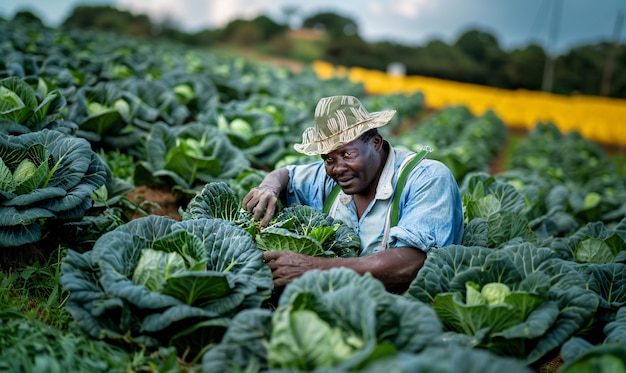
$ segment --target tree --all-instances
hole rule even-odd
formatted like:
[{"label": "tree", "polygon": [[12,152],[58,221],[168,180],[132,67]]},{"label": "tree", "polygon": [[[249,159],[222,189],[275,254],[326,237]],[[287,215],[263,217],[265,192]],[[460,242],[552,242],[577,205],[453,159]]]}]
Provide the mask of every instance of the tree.
[{"label": "tree", "polygon": [[517,89],[520,88],[531,90],[541,90],[543,74],[543,66],[546,56],[546,54],[542,47],[538,45],[531,44],[522,49],[516,49],[509,53],[503,69],[503,73],[507,82],[507,88]]},{"label": "tree", "polygon": [[475,61],[480,67],[476,72],[475,79],[475,83],[483,84],[492,86],[505,87],[506,83],[502,74],[494,74],[494,71],[500,70],[504,64],[507,58],[506,54],[500,49],[497,38],[491,34],[484,31],[474,29],[467,31],[460,36],[453,46]]},{"label": "tree", "polygon": [[602,78],[603,64],[606,59],[606,55],[608,48],[606,43],[595,45],[588,45],[572,49],[568,53],[557,58],[555,63],[554,88],[554,92],[564,94],[578,93],[592,95],[598,95],[600,84]]},{"label": "tree", "polygon": [[303,22],[303,28],[309,28],[322,29],[332,37],[351,36],[358,35],[358,25],[354,20],[331,12],[321,12],[307,18]]},{"label": "tree", "polygon": [[458,38],[454,46],[470,57],[478,61],[482,61],[486,59],[490,53],[488,49],[500,49],[496,38],[489,33],[475,29],[473,29],[465,32]]},{"label": "tree", "polygon": [[35,24],[40,26],[44,25],[43,24],[42,20],[32,12],[30,11],[24,10],[26,11],[19,11],[14,15],[13,19],[21,23],[26,23]]},{"label": "tree", "polygon": [[127,11],[122,11],[110,6],[77,6],[72,12],[64,21],[62,25],[65,27],[70,27],[86,29],[92,28],[114,32],[136,35],[138,36],[142,35],[149,36],[152,28],[150,20],[146,15],[134,15]]},{"label": "tree", "polygon": [[472,83],[476,82],[480,77],[482,73],[482,67],[474,60],[457,48],[439,40],[433,40],[423,47],[418,47],[415,63],[411,66],[407,66],[407,73],[430,76],[439,78]]},{"label": "tree", "polygon": [[290,28],[286,25],[277,23],[272,19],[264,15],[260,15],[252,20],[251,23],[258,26],[262,33],[262,39],[266,41],[270,40],[274,37],[278,35],[282,34]]}]

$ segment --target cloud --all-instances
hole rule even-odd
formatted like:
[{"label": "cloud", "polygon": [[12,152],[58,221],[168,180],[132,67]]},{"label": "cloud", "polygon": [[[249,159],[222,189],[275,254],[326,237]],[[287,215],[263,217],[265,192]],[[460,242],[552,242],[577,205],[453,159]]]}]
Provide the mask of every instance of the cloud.
[{"label": "cloud", "polygon": [[370,2],[368,5],[368,12],[375,16],[380,16],[384,14],[385,12],[384,6],[379,2]]},{"label": "cloud", "polygon": [[235,19],[250,19],[277,7],[277,0],[271,0],[179,0],[175,4],[170,0],[117,0],[118,7],[139,13],[149,14],[150,18],[159,21],[166,19],[177,22],[181,28],[189,31],[205,28],[223,27],[229,22]]},{"label": "cloud", "polygon": [[237,0],[222,1],[184,0],[177,1],[175,4],[169,0],[117,0],[117,7],[129,10],[133,12],[147,14],[152,19],[156,21],[161,21],[166,20],[175,22],[181,28],[187,30],[192,30],[210,27],[222,26],[227,23],[236,11],[241,1]]},{"label": "cloud", "polygon": [[408,18],[413,19],[418,18],[425,11],[430,10],[435,8],[435,2],[431,0],[399,0],[391,3],[391,10],[398,15]]}]

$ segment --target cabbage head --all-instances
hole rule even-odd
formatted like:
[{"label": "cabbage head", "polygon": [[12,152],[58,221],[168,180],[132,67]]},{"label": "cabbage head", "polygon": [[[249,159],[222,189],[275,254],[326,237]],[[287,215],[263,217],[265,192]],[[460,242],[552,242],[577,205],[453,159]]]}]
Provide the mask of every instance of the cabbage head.
[{"label": "cabbage head", "polygon": [[408,298],[431,304],[444,325],[447,342],[465,347],[486,349],[496,354],[524,360],[525,364],[532,364],[557,348],[593,321],[599,303],[597,298],[589,288],[586,278],[570,262],[559,259],[551,249],[535,246],[529,242],[516,245],[509,245],[496,250],[485,247],[453,245],[433,251],[405,294]]},{"label": "cabbage head", "polygon": [[405,353],[421,353],[428,347],[441,344],[442,325],[433,309],[427,304],[407,299],[402,296],[387,292],[383,284],[369,274],[361,275],[349,268],[335,268],[327,271],[312,270],[287,285],[280,296],[277,308],[273,311],[265,310],[244,310],[234,318],[222,341],[203,356],[203,372],[247,371],[332,372],[358,371],[371,362],[384,358],[401,356]]},{"label": "cabbage head", "polygon": [[57,90],[48,91],[47,86],[41,78],[35,78],[23,79],[16,76],[12,76],[0,80],[0,132],[15,135],[39,131],[43,129],[54,129],[67,134],[72,134],[76,132],[77,128],[76,124],[62,120],[62,112],[66,105],[66,98]]},{"label": "cabbage head", "polygon": [[46,129],[17,136],[0,134],[0,247],[14,247],[37,242],[41,239],[49,223],[72,221],[82,218],[93,205],[91,194],[105,184],[106,172],[105,165],[86,140],[67,135],[57,131]]},{"label": "cabbage head", "polygon": [[241,310],[260,307],[263,301],[269,297],[273,288],[271,272],[263,262],[263,255],[246,232],[232,223],[221,219],[199,219],[180,222],[166,216],[150,216],[134,220],[103,235],[94,244],[93,249],[81,254],[71,249],[62,266],[63,273],[59,282],[70,294],[66,307],[82,328],[94,338],[120,339],[152,347],[174,345],[181,354],[185,351],[196,354],[206,345],[219,341],[234,315]]}]

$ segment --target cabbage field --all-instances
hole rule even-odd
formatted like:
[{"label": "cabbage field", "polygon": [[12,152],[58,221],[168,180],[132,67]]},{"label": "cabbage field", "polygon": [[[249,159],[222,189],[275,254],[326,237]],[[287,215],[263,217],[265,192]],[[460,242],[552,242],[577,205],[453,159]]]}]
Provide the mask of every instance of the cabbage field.
[{"label": "cabbage field", "polygon": [[[320,77],[312,67],[298,73],[250,60],[164,42],[83,30],[64,30],[8,20],[0,24],[0,371],[21,372],[382,372],[626,372],[626,176],[622,165],[609,158],[598,144],[576,131],[563,132],[556,122],[539,122],[524,135],[513,138],[501,116],[489,110],[477,116],[464,104],[431,109],[422,91],[382,94],[368,92],[362,83],[339,77]],[[405,294],[389,293],[377,279],[344,268],[309,272],[282,289],[274,288],[263,250],[293,250],[317,256],[357,256],[360,240],[346,225],[306,206],[285,206],[264,231],[239,207],[244,195],[270,171],[285,164],[309,162],[317,158],[298,155],[292,146],[312,121],[315,104],[322,97],[338,94],[358,96],[369,110],[397,109],[396,117],[381,131],[395,146],[415,150],[431,147],[430,157],[442,161],[452,170],[463,196],[465,231],[462,243],[433,251]],[[132,193],[141,186],[170,192],[179,210],[175,217],[159,212],[161,206]]]}]

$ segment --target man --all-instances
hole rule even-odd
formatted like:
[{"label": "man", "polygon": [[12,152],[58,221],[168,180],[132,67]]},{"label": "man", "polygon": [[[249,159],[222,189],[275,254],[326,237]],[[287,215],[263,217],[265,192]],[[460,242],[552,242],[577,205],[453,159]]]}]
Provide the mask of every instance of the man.
[{"label": "man", "polygon": [[406,289],[424,263],[429,250],[460,242],[463,234],[463,216],[461,199],[457,183],[449,169],[439,161],[423,159],[409,173],[399,199],[399,220],[396,226],[390,226],[390,211],[398,179],[405,164],[415,153],[405,150],[393,148],[376,129],[387,124],[396,110],[369,113],[355,96],[334,96],[321,99],[316,107],[314,127],[304,130],[302,143],[293,146],[297,151],[309,155],[321,155],[322,160],[308,165],[289,166],[271,171],[258,187],[251,190],[242,202],[244,208],[253,214],[255,219],[261,220],[260,226],[265,227],[277,211],[277,202],[280,197],[286,205],[301,204],[311,206],[321,211],[334,186],[339,185],[341,190],[329,214],[355,229],[361,240],[361,251],[358,258],[319,258],[288,251],[269,251],[264,254],[273,275],[275,286],[284,286],[310,269],[329,269],[335,267],[348,267],[362,274],[369,272],[391,291]]}]

